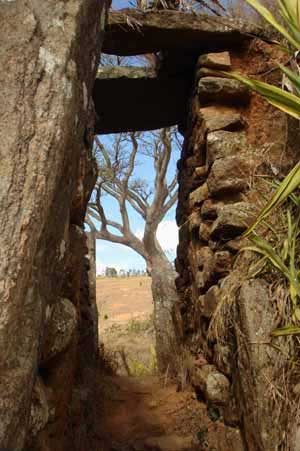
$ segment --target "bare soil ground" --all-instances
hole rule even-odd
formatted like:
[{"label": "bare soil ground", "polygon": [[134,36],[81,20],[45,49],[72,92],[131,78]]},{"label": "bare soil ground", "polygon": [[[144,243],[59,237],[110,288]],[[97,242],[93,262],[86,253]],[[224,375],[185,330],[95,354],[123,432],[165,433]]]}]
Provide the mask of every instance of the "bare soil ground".
[{"label": "bare soil ground", "polygon": [[[153,372],[155,364],[154,347],[154,332],[152,320],[153,304],[151,292],[151,279],[148,277],[127,277],[125,278],[97,278],[97,302],[99,314],[99,331],[100,343],[103,343],[107,353],[118,367],[118,374],[126,375],[129,371],[134,375],[149,374]],[[128,365],[126,370],[124,364],[124,359],[126,359]]]},{"label": "bare soil ground", "polygon": [[[169,380],[167,375],[156,375],[151,350],[154,344],[154,337],[151,316],[152,311],[151,282],[150,278],[136,278],[112,279],[98,278],[97,283],[97,301],[100,314],[99,329],[101,340],[105,345],[105,354],[113,364],[117,357],[117,374],[110,375],[103,371],[102,361],[98,369],[99,373],[93,408],[96,419],[95,429],[92,433],[96,451],[200,451],[204,450],[215,451],[241,451],[235,429],[226,427],[221,421],[215,421],[207,411],[207,407],[203,402],[199,402],[192,388],[187,385],[183,391],[179,391],[177,383]],[[126,355],[125,367],[118,351],[123,349]],[[126,368],[127,363],[132,374],[129,378]]]}]

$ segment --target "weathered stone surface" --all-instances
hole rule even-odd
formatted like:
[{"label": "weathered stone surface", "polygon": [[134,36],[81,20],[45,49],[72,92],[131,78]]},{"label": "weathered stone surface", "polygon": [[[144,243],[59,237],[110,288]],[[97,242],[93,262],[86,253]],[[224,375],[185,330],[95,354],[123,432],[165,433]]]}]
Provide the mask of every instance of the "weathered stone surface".
[{"label": "weathered stone surface", "polygon": [[55,2],[47,0],[41,2],[1,2],[0,27],[0,67],[8,69],[0,72],[0,137],[1,141],[0,158],[0,223],[1,227],[0,294],[0,343],[1,365],[0,410],[0,449],[23,449],[30,408],[32,389],[37,370],[40,341],[44,325],[44,307],[58,297],[62,283],[64,250],[64,229],[68,227],[72,194],[77,178],[77,170],[81,152],[91,145],[85,130],[90,127],[90,97],[98,63],[103,28],[105,21],[103,2],[96,0],[75,0],[71,2]]},{"label": "weathered stone surface", "polygon": [[146,80],[153,79],[157,77],[157,72],[155,69],[146,67],[120,66],[100,66],[97,70],[97,80],[102,80],[106,81],[110,80],[125,81],[133,79],[142,80]]},{"label": "weathered stone surface", "polygon": [[236,133],[225,131],[216,131],[207,134],[207,165],[210,166],[215,160],[226,157],[235,155],[239,155],[242,151],[246,151],[248,146],[246,140],[246,136],[244,132],[234,132]]},{"label": "weathered stone surface", "polygon": [[110,13],[103,46],[103,51],[110,54],[123,55],[133,55],[149,53],[155,53],[161,50],[187,51],[193,53],[208,52],[225,48],[247,39],[250,34],[261,34],[262,30],[254,25],[246,24],[239,20],[228,19],[213,16],[199,15],[170,10],[150,11],[145,11],[134,9],[117,10]]},{"label": "weathered stone surface", "polygon": [[202,67],[219,70],[229,70],[231,67],[231,60],[230,55],[228,51],[225,52],[213,53],[212,53],[201,55],[198,59],[197,63],[197,67]]},{"label": "weathered stone surface", "polygon": [[222,73],[217,71],[217,70],[206,68],[203,67],[203,68],[197,70],[195,76],[195,81],[198,82],[201,78],[206,77],[214,77],[223,78],[222,75]]},{"label": "weathered stone surface", "polygon": [[209,374],[206,382],[206,394],[207,400],[212,403],[219,404],[225,404],[228,402],[230,394],[230,384],[227,378],[222,374],[218,372],[214,372]]},{"label": "weathered stone surface", "polygon": [[[244,239],[240,237],[238,237],[236,238],[226,242],[225,247],[228,250],[232,253],[234,254],[241,250],[242,248],[246,246],[247,242],[247,239]],[[248,225],[250,225],[251,221],[250,219],[251,218],[247,219]]]},{"label": "weathered stone surface", "polygon": [[215,273],[219,275],[223,276],[230,271],[232,264],[232,257],[229,251],[218,251],[214,253],[215,259]]},{"label": "weathered stone surface", "polygon": [[210,403],[218,405],[224,405],[228,402],[230,394],[230,384],[227,378],[223,374],[219,373],[213,365],[204,365],[201,367],[196,369],[194,374],[192,383],[196,389],[204,393],[206,398]]},{"label": "weathered stone surface", "polygon": [[220,289],[217,285],[213,285],[215,286],[210,287],[208,291],[203,295],[201,312],[205,317],[210,318],[211,318],[215,311],[220,300]]},{"label": "weathered stone surface", "polygon": [[299,422],[295,427],[292,433],[292,450],[295,451],[300,451],[300,427]]},{"label": "weathered stone surface", "polygon": [[192,232],[195,228],[199,228],[199,227],[201,223],[201,219],[200,215],[198,211],[195,211],[189,216],[188,220],[189,228],[189,232]]},{"label": "weathered stone surface", "polygon": [[72,339],[77,323],[77,314],[76,309],[72,303],[67,299],[59,299],[54,305],[51,313],[46,325],[44,342],[42,351],[41,362],[42,365],[46,365],[51,359],[64,351],[69,345]]},{"label": "weathered stone surface", "polygon": [[150,451],[154,450],[159,451],[187,451],[191,450],[193,445],[194,441],[192,436],[188,437],[183,437],[179,435],[172,434],[168,435],[164,435],[155,437],[149,437],[144,440],[142,444],[137,444],[135,448],[138,451]]},{"label": "weathered stone surface", "polygon": [[148,68],[118,67],[101,67],[98,72],[93,91],[93,97],[98,118],[96,122],[96,132],[100,134],[157,129],[177,124],[184,121],[186,107],[191,81],[189,76],[176,77],[156,76],[155,71]]},{"label": "weathered stone surface", "polygon": [[219,442],[220,450],[221,448],[223,443],[227,443],[228,449],[231,449],[235,451],[245,451],[245,449],[243,437],[241,431],[237,428],[233,428],[227,427],[226,426],[223,440],[222,441],[222,437]]},{"label": "weathered stone surface", "polygon": [[[275,349],[262,345],[268,338],[274,326],[276,319],[276,310],[273,306],[270,297],[268,284],[264,280],[254,279],[242,283],[237,303],[237,321],[235,330],[237,339],[237,368],[240,380],[236,397],[243,416],[247,416],[247,422],[244,424],[247,442],[252,445],[251,449],[260,451],[278,449],[282,439],[282,431],[277,426],[282,411],[276,408],[272,396],[266,396],[275,376],[275,371],[280,371],[280,362],[284,364],[284,356],[279,356]],[[276,370],[273,364],[276,359]]]},{"label": "weathered stone surface", "polygon": [[199,206],[204,201],[208,198],[208,187],[206,183],[205,183],[191,193],[189,196],[189,208],[194,208],[195,206]]},{"label": "weathered stone surface", "polygon": [[[185,164],[186,167],[189,168],[195,168],[199,167],[203,168],[203,166],[201,166],[201,159],[199,159],[199,156],[195,155],[196,156],[192,156],[186,159]],[[203,170],[204,172],[204,169]]]},{"label": "weathered stone surface", "polygon": [[218,196],[229,193],[233,194],[244,191],[248,186],[251,167],[249,158],[243,157],[244,156],[235,157],[231,156],[223,159],[217,160],[215,162],[212,166],[207,182],[210,195],[214,196]]},{"label": "weathered stone surface", "polygon": [[201,178],[206,176],[208,172],[208,170],[207,166],[198,166],[200,167],[196,167],[194,171],[197,178]]},{"label": "weathered stone surface", "polygon": [[[214,362],[218,370],[222,372],[224,374],[228,376],[230,376],[231,372],[231,360],[232,356],[231,351],[229,346],[218,342],[214,347]],[[219,297],[221,293],[219,291]]]},{"label": "weathered stone surface", "polygon": [[243,84],[239,81],[225,78],[215,77],[210,76],[201,78],[198,84],[198,93],[201,104],[206,103],[216,102],[218,104],[222,103],[227,104],[238,104],[242,105],[250,100],[250,96],[249,89]]},{"label": "weathered stone surface", "polygon": [[38,377],[33,388],[31,404],[29,424],[29,435],[33,438],[45,427],[48,422],[50,413],[49,412],[49,408],[46,394],[44,385],[41,379]]},{"label": "weathered stone surface", "polygon": [[199,232],[199,236],[200,240],[207,242],[209,241],[211,234],[211,225],[203,222],[200,225]]},{"label": "weathered stone surface", "polygon": [[194,270],[195,272],[195,283],[198,289],[203,290],[208,284],[211,280],[214,272],[215,263],[214,254],[212,250],[207,246],[202,247],[196,252],[195,263],[196,266]]},{"label": "weathered stone surface", "polygon": [[235,237],[243,233],[247,228],[250,224],[254,217],[255,213],[252,205],[246,202],[236,202],[238,203],[225,205],[220,209],[218,209],[217,218],[214,222],[212,226],[211,235],[213,239],[230,239]]},{"label": "weathered stone surface", "polygon": [[215,219],[217,218],[219,209],[223,208],[224,204],[222,201],[218,201],[213,199],[207,199],[203,204],[201,208],[201,215],[203,219],[207,219],[210,220]]},{"label": "weathered stone surface", "polygon": [[240,112],[236,111],[235,109],[223,106],[208,106],[200,109],[201,115],[205,122],[208,131],[227,130],[235,131],[244,128],[244,121]]}]

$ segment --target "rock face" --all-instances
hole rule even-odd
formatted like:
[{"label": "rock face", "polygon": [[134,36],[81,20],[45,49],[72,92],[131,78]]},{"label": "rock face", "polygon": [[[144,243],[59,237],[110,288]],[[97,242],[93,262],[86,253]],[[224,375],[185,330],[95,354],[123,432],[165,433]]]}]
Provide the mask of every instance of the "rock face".
[{"label": "rock face", "polygon": [[[242,283],[238,300],[238,324],[236,332],[237,340],[237,345],[239,349],[237,364],[237,371],[241,370],[241,393],[243,397],[238,401],[243,416],[250,419],[244,424],[248,442],[252,444],[251,449],[273,450],[279,449],[282,439],[282,432],[280,428],[274,426],[274,422],[279,423],[281,412],[275,410],[274,399],[266,394],[269,388],[269,381],[273,379],[274,373],[274,362],[279,358],[276,351],[260,344],[267,339],[274,327],[275,323],[274,310],[270,301],[269,286],[264,280],[256,279]],[[273,411],[272,419],[268,413]],[[256,374],[254,379],[251,374]],[[258,410],[260,414],[258,418],[257,414]]]},{"label": "rock face", "polygon": [[54,357],[55,357],[64,351],[70,344],[75,332],[77,325],[77,314],[75,306],[68,299],[64,298],[57,301],[54,305],[51,313],[49,313],[49,320],[46,319],[45,332],[45,339],[43,345],[41,360],[41,365],[45,366]]},{"label": "rock face", "polygon": [[[61,298],[68,297],[63,291],[63,286],[67,277],[64,269],[66,260],[70,258],[70,226],[71,222],[82,229],[85,205],[90,189],[84,174],[91,174],[92,159],[89,155],[92,105],[90,98],[97,68],[105,16],[102,2],[94,0],[75,0],[71,2],[55,2],[46,0],[42,3],[1,1],[0,30],[0,67],[8,69],[0,73],[0,138],[2,143],[0,153],[0,222],[1,226],[0,297],[0,352],[1,356],[0,423],[0,449],[23,449],[30,412],[33,418],[32,427],[35,434],[47,421],[47,412],[45,396],[41,394],[38,402],[32,394],[41,390],[33,386],[40,369],[40,348],[47,314]],[[57,412],[56,423],[60,430],[60,442],[54,443],[55,430],[52,424],[52,449],[64,449],[67,432],[66,409],[69,402],[76,368],[76,358],[65,362],[70,388],[66,393],[64,407],[57,391],[56,398]],[[53,390],[63,385],[58,370],[52,380]],[[79,313],[79,307],[73,297],[69,298]],[[46,445],[40,443],[36,449],[43,450]],[[72,354],[76,355],[77,349],[74,343]],[[76,270],[80,272],[83,265],[79,265]]]}]

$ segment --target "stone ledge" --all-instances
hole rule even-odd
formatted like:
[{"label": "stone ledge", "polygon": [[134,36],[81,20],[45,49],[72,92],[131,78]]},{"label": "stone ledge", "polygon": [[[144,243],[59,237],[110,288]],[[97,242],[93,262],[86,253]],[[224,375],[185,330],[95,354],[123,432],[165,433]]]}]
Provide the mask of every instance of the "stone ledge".
[{"label": "stone ledge", "polygon": [[208,76],[200,79],[198,86],[198,93],[201,104],[215,102],[219,104],[221,103],[230,104],[235,104],[242,105],[246,103],[250,100],[250,93],[248,88],[243,84],[240,81],[224,78]]},{"label": "stone ledge", "polygon": [[172,50],[205,53],[230,47],[252,36],[263,36],[264,31],[255,25],[247,24],[240,20],[208,16],[203,14],[198,15],[176,11],[165,10],[159,11],[142,11],[128,8],[110,13],[102,51],[106,53],[126,56],[157,52],[161,50]]}]

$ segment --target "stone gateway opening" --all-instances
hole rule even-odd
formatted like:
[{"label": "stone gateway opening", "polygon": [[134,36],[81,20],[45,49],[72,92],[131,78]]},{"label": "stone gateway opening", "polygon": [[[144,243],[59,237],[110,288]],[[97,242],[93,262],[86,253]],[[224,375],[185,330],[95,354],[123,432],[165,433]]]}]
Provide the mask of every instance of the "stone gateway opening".
[{"label": "stone gateway opening", "polygon": [[[71,0],[66,2],[2,0],[0,4],[0,96],[0,220],[1,224],[0,245],[0,449],[35,451],[196,451],[205,449],[223,451],[299,451],[298,364],[289,355],[291,343],[280,339],[274,344],[270,338],[273,330],[280,325],[278,311],[290,315],[283,303],[285,285],[264,262],[259,261],[243,234],[258,214],[273,188],[270,180],[280,181],[299,159],[299,124],[228,75],[232,70],[276,85],[282,81],[276,68],[278,62],[286,62],[286,56],[275,45],[269,31],[247,21],[177,9],[169,4],[110,11],[103,0]],[[184,139],[177,167],[179,192],[176,218],[179,229],[179,242],[175,264],[177,275],[169,262],[154,253],[149,266],[156,299],[154,317],[158,373],[140,377],[112,374],[99,347],[95,268],[95,239],[85,226],[87,207],[98,177],[98,169],[93,153],[96,135],[165,129],[176,126]],[[100,51],[109,55],[126,56],[151,54],[155,63],[150,67],[100,67]],[[156,236],[148,232],[145,243],[147,253],[157,245]],[[281,225],[286,217],[278,210]]]}]

